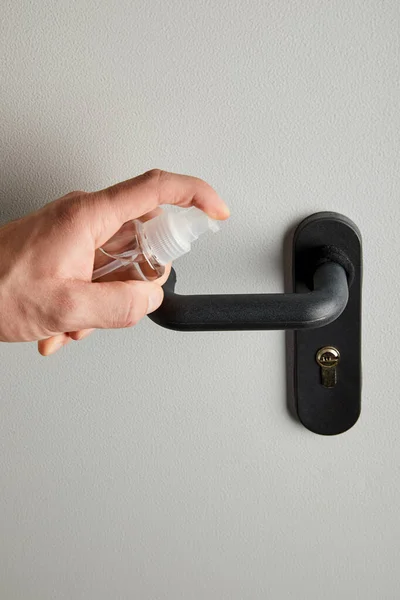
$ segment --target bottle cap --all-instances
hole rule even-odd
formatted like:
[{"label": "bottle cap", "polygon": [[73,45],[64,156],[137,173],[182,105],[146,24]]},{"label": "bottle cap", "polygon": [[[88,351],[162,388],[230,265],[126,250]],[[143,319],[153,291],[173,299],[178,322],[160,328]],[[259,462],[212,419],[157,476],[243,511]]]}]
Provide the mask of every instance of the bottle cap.
[{"label": "bottle cap", "polygon": [[159,265],[165,265],[190,251],[192,242],[196,240],[199,236],[208,231],[218,232],[220,228],[218,222],[207,216],[204,212],[197,208],[193,207],[187,210],[178,212],[169,212],[165,211],[155,218],[148,221],[143,224],[143,231],[148,252],[154,257]]}]

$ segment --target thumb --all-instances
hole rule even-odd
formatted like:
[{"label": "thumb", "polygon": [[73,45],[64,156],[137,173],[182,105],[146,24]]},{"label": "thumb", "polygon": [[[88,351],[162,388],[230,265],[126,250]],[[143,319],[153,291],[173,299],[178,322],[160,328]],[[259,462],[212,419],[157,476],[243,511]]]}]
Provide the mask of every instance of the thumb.
[{"label": "thumb", "polygon": [[147,314],[157,309],[163,301],[163,290],[160,284],[140,281],[117,281],[100,283],[94,282],[81,284],[72,294],[72,308],[69,315],[65,315],[66,322],[63,331],[72,331],[95,328],[123,328],[133,326]]}]

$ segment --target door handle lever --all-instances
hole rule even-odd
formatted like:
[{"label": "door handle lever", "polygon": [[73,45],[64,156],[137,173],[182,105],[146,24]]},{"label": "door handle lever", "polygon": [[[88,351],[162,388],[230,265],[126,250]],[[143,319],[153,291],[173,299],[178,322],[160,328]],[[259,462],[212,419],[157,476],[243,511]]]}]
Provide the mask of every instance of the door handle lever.
[{"label": "door handle lever", "polygon": [[349,295],[347,274],[343,266],[335,262],[327,262],[316,268],[313,277],[313,290],[298,293],[232,294],[182,295],[175,293],[177,277],[173,269],[164,287],[164,300],[160,308],[148,316],[160,326],[179,331],[265,330],[309,329],[325,326],[336,320],[346,307]]}]

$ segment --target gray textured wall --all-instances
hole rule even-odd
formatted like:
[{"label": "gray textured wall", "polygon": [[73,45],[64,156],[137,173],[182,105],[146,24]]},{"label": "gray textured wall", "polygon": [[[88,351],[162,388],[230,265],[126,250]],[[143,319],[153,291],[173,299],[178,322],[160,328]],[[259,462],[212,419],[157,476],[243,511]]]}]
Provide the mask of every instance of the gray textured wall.
[{"label": "gray textured wall", "polygon": [[1,8],[1,219],[9,220],[73,189],[97,189],[155,167],[198,175],[212,183],[233,209],[230,224],[180,261],[181,291],[282,290],[282,240],[287,229],[312,211],[330,209],[344,212],[361,226],[365,244],[363,416],[356,427],[342,437],[322,438],[308,432],[289,417],[285,404],[284,334],[277,332],[182,334],[164,331],[146,320],[133,330],[100,332],[48,359],[40,358],[32,344],[1,345],[0,460],[0,598],[7,600],[111,599],[278,600],[395,599],[399,593],[399,391],[397,386],[400,289],[398,281],[399,173],[399,56],[400,6],[398,0],[329,0],[105,1],[3,0]]}]

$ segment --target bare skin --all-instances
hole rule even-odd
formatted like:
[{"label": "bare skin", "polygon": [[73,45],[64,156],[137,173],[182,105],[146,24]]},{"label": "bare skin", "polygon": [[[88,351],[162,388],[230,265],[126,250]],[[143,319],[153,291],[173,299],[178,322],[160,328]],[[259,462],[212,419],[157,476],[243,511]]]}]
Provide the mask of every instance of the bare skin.
[{"label": "bare skin", "polygon": [[2,257],[0,264],[0,342],[38,341],[39,352],[45,356],[52,354],[71,341],[85,339],[95,328],[121,328],[134,326],[142,318],[159,307],[163,299],[162,285],[166,278],[154,282],[124,281],[123,273],[107,277],[107,281],[91,282],[95,250],[104,244],[127,220],[140,218],[145,220],[154,216],[160,204],[171,204],[183,207],[196,206],[213,218],[223,220],[229,216],[228,208],[214,190],[205,182],[197,178],[170,173],[154,169],[134,178],[96,192],[73,192],[16,221],[11,222],[0,228],[0,250]]}]

